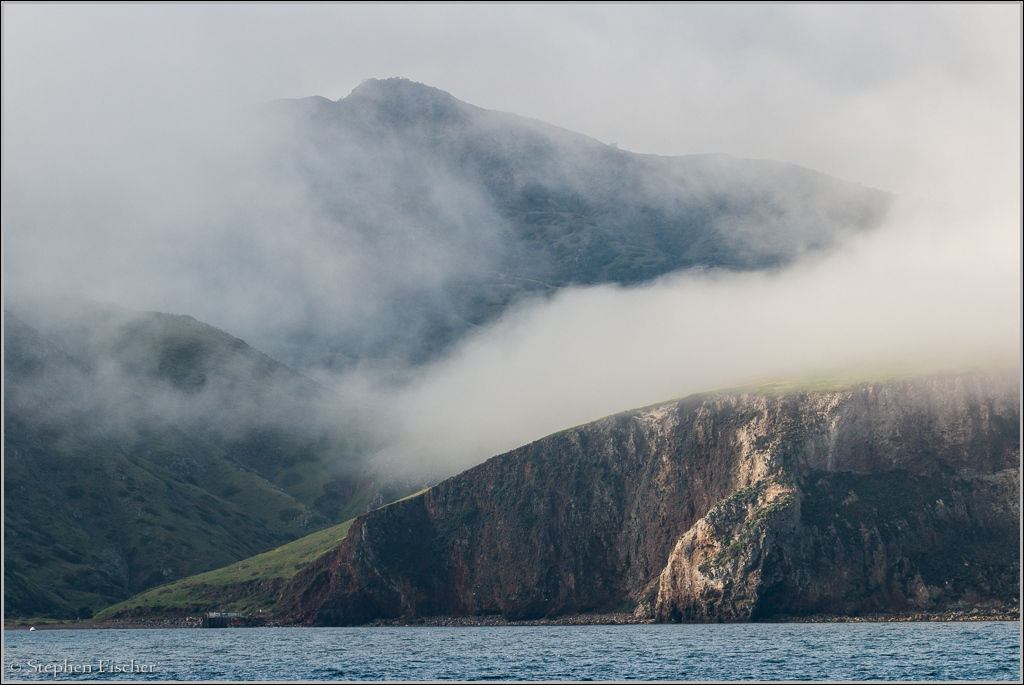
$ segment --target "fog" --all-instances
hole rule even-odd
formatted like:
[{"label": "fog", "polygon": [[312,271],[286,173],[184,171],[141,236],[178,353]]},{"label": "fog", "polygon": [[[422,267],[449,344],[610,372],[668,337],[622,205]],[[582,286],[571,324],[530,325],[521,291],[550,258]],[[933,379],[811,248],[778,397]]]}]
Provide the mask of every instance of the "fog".
[{"label": "fog", "polygon": [[[4,5],[3,282],[5,304],[41,294],[84,296],[136,309],[190,314],[295,364],[342,395],[384,445],[377,457],[389,469],[449,473],[556,430],[615,412],[699,391],[797,378],[870,377],[1020,363],[1021,16],[1019,6],[532,6],[314,6]],[[600,287],[562,290],[554,299],[526,303],[464,338],[446,357],[423,367],[359,365],[338,375],[319,351],[302,354],[307,337],[358,336],[358,345],[422,335],[429,321],[408,311],[443,316],[451,279],[492,266],[489,252],[502,221],[473,190],[432,172],[416,203],[396,204],[404,180],[380,174],[379,149],[347,145],[334,188],[310,187],[310,156],[295,158],[267,127],[266,103],[280,98],[343,97],[367,77],[404,76],[442,89],[475,106],[523,114],[635,152],[671,155],[713,152],[790,162],[897,194],[886,225],[833,251],[769,273],[689,272],[634,288]],[[393,149],[389,160],[423,171],[415,153]]]},{"label": "fog", "polygon": [[401,426],[397,439],[379,454],[388,465],[440,463],[450,472],[561,429],[626,409],[700,392],[773,383],[836,383],[934,373],[1011,368],[1020,361],[1020,249],[992,228],[1001,218],[978,216],[969,238],[927,211],[898,207],[883,234],[863,239],[834,255],[775,273],[706,273],[669,276],[640,288],[596,287],[563,293],[551,303],[521,309],[465,344],[456,354],[428,369],[419,381],[397,397],[391,426]]}]

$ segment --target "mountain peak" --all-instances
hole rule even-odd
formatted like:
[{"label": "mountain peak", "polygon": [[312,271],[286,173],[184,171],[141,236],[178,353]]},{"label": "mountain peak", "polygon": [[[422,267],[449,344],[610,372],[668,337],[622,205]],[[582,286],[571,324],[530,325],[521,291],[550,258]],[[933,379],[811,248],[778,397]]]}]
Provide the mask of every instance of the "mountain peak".
[{"label": "mountain peak", "polygon": [[348,97],[371,97],[378,98],[382,96],[386,97],[403,96],[408,97],[428,93],[439,95],[449,99],[454,99],[450,94],[437,88],[402,77],[392,77],[384,79],[369,78],[364,80],[356,87],[352,91]]},{"label": "mountain peak", "polygon": [[366,79],[346,97],[338,102],[353,107],[370,109],[376,117],[393,124],[429,121],[454,120],[464,119],[470,106],[442,90],[404,78],[395,77],[386,79]]}]

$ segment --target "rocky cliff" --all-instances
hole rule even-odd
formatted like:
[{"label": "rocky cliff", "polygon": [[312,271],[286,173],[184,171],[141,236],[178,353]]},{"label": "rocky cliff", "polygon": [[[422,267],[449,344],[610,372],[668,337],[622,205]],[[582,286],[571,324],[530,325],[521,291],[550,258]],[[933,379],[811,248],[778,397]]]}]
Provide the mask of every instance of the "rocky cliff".
[{"label": "rocky cliff", "polygon": [[986,605],[1013,606],[1019,590],[1020,405],[1017,373],[949,376],[859,385],[837,390],[780,394],[705,394],[613,416],[551,436],[492,459],[417,496],[359,517],[341,544],[297,575],[282,594],[287,618],[297,624],[356,625],[380,618],[501,614],[510,620],[594,611],[627,611],[664,621],[733,621],[821,613],[848,614]]}]

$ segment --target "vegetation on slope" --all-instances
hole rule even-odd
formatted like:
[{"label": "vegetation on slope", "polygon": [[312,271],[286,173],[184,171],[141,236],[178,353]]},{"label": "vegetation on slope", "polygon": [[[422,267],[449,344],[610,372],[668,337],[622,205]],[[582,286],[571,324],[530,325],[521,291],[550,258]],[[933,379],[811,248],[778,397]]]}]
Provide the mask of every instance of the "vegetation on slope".
[{"label": "vegetation on slope", "polygon": [[196,615],[210,611],[226,611],[273,614],[282,584],[299,570],[341,542],[346,536],[353,520],[350,520],[299,539],[270,551],[248,558],[225,567],[186,578],[149,590],[108,608],[97,614],[96,619],[143,616],[150,618],[165,616]]},{"label": "vegetation on slope", "polygon": [[[280,103],[284,134],[280,172],[300,174],[282,180],[310,190],[302,208],[322,217],[311,234],[291,225],[294,247],[340,263],[365,265],[365,278],[329,290],[331,297],[310,296],[304,272],[272,284],[302,301],[309,316],[279,332],[276,345],[291,363],[338,368],[371,360],[417,364],[440,355],[469,330],[494,319],[523,298],[549,296],[565,286],[603,283],[634,284],[686,268],[757,269],[781,265],[880,224],[888,195],[786,164],[703,155],[674,158],[638,155],[532,120],[473,107],[441,91],[401,79],[366,82],[338,103],[318,98]],[[137,313],[75,302],[53,309],[20,302],[15,316],[5,312],[5,606],[9,615],[67,617],[87,614],[145,589],[224,565],[341,521],[416,488],[377,480],[358,462],[367,450],[337,410],[330,392],[240,340],[188,316]],[[337,310],[333,295],[344,289],[361,306]],[[274,262],[306,262],[274,253]]]},{"label": "vegetation on slope", "polygon": [[41,322],[44,332],[5,311],[5,410],[4,414],[5,492],[5,608],[8,616],[70,618],[85,616],[146,589],[238,561],[365,511],[382,488],[358,471],[354,447],[341,424],[336,431],[322,416],[332,409],[330,392],[223,332],[185,316],[135,313],[78,303],[74,311]]},{"label": "vegetation on slope", "polygon": [[[229,611],[251,614],[259,612],[267,616],[273,615],[277,609],[280,590],[297,572],[335,547],[346,537],[355,518],[306,536],[277,548],[212,571],[199,574],[148,590],[110,607],[96,615],[96,619],[119,618],[156,618],[170,616],[195,615],[210,611]],[[404,501],[423,494],[425,489],[396,501]]]}]

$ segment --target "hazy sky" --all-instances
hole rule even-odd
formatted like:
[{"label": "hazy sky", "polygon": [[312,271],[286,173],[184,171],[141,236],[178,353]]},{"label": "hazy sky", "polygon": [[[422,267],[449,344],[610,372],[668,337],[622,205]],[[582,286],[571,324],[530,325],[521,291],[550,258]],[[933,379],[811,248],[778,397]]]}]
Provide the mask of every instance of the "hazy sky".
[{"label": "hazy sky", "polygon": [[[908,173],[927,173],[936,163],[974,148],[1017,148],[1020,83],[1020,8],[1016,5],[821,5],[459,5],[4,5],[4,113],[10,161],[45,155],[39,165],[77,149],[91,155],[118,154],[147,136],[152,123],[167,128],[168,139],[195,128],[208,129],[210,119],[246,103],[317,94],[333,99],[343,97],[363,79],[402,76],[438,87],[481,107],[519,113],[580,132],[633,151],[666,154],[714,152],[791,161],[850,180],[900,191]],[[954,134],[941,152],[934,149],[934,135]]]},{"label": "hazy sky", "polygon": [[402,76],[446,90],[461,100],[546,121],[637,152],[667,155],[709,152],[788,161],[898,194],[899,204],[885,230],[824,260],[775,275],[671,279],[642,290],[603,288],[568,293],[548,304],[521,311],[470,341],[453,357],[428,369],[416,387],[378,401],[399,415],[414,416],[396,439],[395,458],[413,458],[419,450],[461,466],[545,433],[607,413],[721,384],[923,360],[954,363],[1016,356],[1020,341],[1021,121],[1021,5],[445,5],[3,5],[4,290],[49,284],[137,308],[186,310],[225,328],[233,320],[222,312],[260,306],[242,292],[218,309],[190,290],[187,276],[160,275],[161,254],[197,237],[196,213],[234,212],[204,195],[208,179],[230,177],[246,132],[237,112],[273,99],[320,95],[337,100],[365,79]]}]

